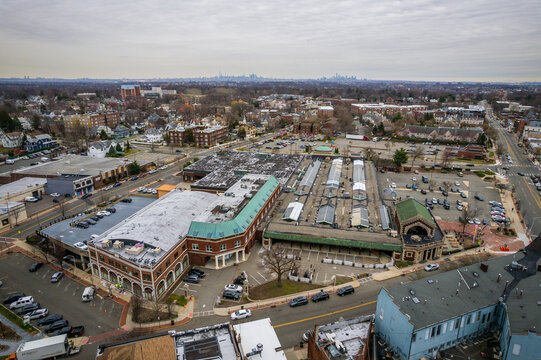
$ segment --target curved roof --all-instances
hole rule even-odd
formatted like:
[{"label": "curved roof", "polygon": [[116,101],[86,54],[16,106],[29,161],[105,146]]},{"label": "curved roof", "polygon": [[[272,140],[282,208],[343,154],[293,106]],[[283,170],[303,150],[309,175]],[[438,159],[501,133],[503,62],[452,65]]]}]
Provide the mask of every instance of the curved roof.
[{"label": "curved roof", "polygon": [[415,217],[419,215],[421,216],[434,225],[435,223],[432,216],[426,207],[416,200],[412,198],[409,198],[396,204],[396,210],[398,217],[401,222]]}]

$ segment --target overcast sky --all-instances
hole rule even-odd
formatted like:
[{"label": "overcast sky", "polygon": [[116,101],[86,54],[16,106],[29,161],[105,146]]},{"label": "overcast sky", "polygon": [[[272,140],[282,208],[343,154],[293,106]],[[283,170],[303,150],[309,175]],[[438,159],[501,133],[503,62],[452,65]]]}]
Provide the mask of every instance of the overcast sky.
[{"label": "overcast sky", "polygon": [[284,0],[216,1],[212,0],[172,1],[48,1],[2,0],[0,4],[0,77],[137,78],[214,76],[219,73],[238,75],[255,73],[261,76],[284,78],[314,78],[337,73],[372,79],[411,80],[535,81],[541,81],[541,0],[479,0],[423,1],[358,0],[354,1]]}]

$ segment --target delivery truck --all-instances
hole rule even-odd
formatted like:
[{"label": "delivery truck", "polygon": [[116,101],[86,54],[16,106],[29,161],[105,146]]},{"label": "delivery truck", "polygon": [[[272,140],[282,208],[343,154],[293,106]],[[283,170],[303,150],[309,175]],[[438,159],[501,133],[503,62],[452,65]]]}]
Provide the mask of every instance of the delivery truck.
[{"label": "delivery truck", "polygon": [[37,360],[53,358],[60,356],[61,357],[73,354],[79,351],[78,347],[75,351],[70,347],[66,333],[63,335],[49,337],[33,341],[24,342],[17,348],[16,352],[12,353],[6,360]]}]

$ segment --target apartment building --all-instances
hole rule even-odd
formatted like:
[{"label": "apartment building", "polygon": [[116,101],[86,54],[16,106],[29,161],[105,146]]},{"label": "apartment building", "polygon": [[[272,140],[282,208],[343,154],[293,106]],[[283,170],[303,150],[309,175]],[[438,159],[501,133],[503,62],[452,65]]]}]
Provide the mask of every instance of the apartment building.
[{"label": "apartment building", "polygon": [[121,123],[121,116],[119,112],[103,112],[101,113],[93,113],[81,114],[67,115],[63,117],[64,125],[66,132],[71,132],[75,130],[78,125],[84,128],[88,134],[95,131],[100,126],[106,126],[110,128],[114,128]]},{"label": "apartment building", "polygon": [[122,85],[121,88],[121,95],[123,100],[124,100],[129,97],[140,97],[141,95],[141,90],[139,85]]},{"label": "apartment building", "polygon": [[169,130],[169,135],[170,143],[181,146],[186,144],[186,129],[192,129],[193,138],[196,146],[211,147],[226,140],[229,132],[228,128],[223,126],[204,127],[202,126],[195,126],[187,128],[183,127],[178,127],[175,129]]}]

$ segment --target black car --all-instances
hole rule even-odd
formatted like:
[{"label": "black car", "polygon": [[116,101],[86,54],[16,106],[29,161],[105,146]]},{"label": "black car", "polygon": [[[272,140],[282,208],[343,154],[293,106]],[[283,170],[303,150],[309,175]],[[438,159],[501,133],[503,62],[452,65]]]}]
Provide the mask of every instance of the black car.
[{"label": "black car", "polygon": [[194,268],[193,268],[189,270],[188,274],[191,275],[195,275],[199,277],[200,278],[204,278],[206,275],[204,271]]},{"label": "black car", "polygon": [[26,296],[24,293],[14,293],[16,294],[12,294],[5,298],[3,302],[5,304],[10,304],[16,301],[20,298]]},{"label": "black car", "polygon": [[50,324],[45,328],[45,332],[48,333],[61,329],[69,325],[69,322],[66,320],[59,320]]},{"label": "black car", "polygon": [[518,172],[516,173],[520,176],[524,176],[525,174],[522,172]]},{"label": "black car", "polygon": [[59,314],[54,314],[38,320],[37,325],[39,326],[43,326],[51,324],[55,322],[63,319],[63,315]]},{"label": "black car", "polygon": [[72,195],[68,193],[67,192],[64,196],[67,198],[73,197],[72,196]]},{"label": "black car", "polygon": [[94,220],[90,218],[89,218],[85,220],[85,222],[91,225],[93,225],[97,224],[97,221]]},{"label": "black car", "polygon": [[329,294],[328,293],[324,291],[320,291],[320,292],[312,296],[311,299],[313,302],[317,302],[330,299],[329,298]]},{"label": "black car", "polygon": [[233,281],[233,284],[238,285],[243,285],[246,279],[244,276],[240,275]]},{"label": "black car", "polygon": [[41,308],[40,304],[38,303],[33,303],[24,306],[16,310],[16,313],[20,315],[24,315],[29,313],[33,311]]},{"label": "black car", "polygon": [[130,198],[125,198],[120,201],[126,203],[131,203],[132,201],[132,199]]},{"label": "black car", "polygon": [[183,278],[183,280],[184,282],[189,283],[199,283],[200,280],[198,276],[196,275],[188,275]]},{"label": "black car", "polygon": [[87,229],[89,226],[90,225],[84,222],[79,222],[81,223],[77,223],[75,226],[79,228]]},{"label": "black car", "polygon": [[92,196],[94,194],[90,193],[88,193],[84,195],[80,198],[82,199],[86,199]]},{"label": "black car", "polygon": [[85,327],[81,325],[81,326],[72,327],[70,330],[70,332],[68,334],[68,338],[75,337],[83,336]]},{"label": "black car", "polygon": [[122,185],[122,183],[120,182],[118,182],[114,184],[114,187],[117,187]]},{"label": "black car", "polygon": [[98,221],[100,220],[100,217],[96,215],[93,216],[89,219],[91,219],[97,222]]},{"label": "black car", "polygon": [[479,201],[484,201],[484,200],[481,196],[477,195],[475,195],[474,198]]},{"label": "black car", "polygon": [[340,288],[337,292],[337,295],[342,296],[348,295],[349,294],[353,294],[354,292],[354,288],[350,285]]},{"label": "black car", "polygon": [[110,208],[106,208],[105,211],[107,211],[111,213],[116,213],[116,209],[113,207],[108,207]]},{"label": "black car", "polygon": [[54,198],[53,201],[53,203],[58,203],[61,201],[57,198]]},{"label": "black car", "polygon": [[421,193],[425,195],[427,193],[425,189],[421,189]]},{"label": "black car", "polygon": [[69,334],[72,328],[70,327],[72,326],[67,326],[65,327],[64,327],[55,331],[50,335],[52,336],[56,336],[60,335]]},{"label": "black car", "polygon": [[292,307],[294,307],[308,304],[308,300],[306,296],[301,296],[293,299],[289,302],[289,306]]},{"label": "black car", "polygon": [[240,296],[237,292],[229,290],[225,290],[222,294],[222,297],[226,299],[237,300],[239,300]]},{"label": "black car", "polygon": [[30,273],[31,272],[35,272],[36,271],[43,266],[43,262],[37,262],[33,263],[29,268]]}]

